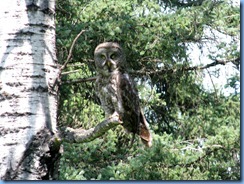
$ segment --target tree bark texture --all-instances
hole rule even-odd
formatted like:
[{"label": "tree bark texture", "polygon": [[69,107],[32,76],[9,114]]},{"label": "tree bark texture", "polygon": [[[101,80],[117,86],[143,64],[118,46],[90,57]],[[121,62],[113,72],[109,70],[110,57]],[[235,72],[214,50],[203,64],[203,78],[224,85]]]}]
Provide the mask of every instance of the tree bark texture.
[{"label": "tree bark texture", "polygon": [[1,0],[0,4],[1,8],[0,13],[0,106],[0,179],[5,180],[29,180],[52,179],[55,166],[55,161],[58,157],[59,153],[59,144],[55,143],[57,116],[57,90],[55,83],[59,71],[57,67],[55,47],[55,31],[54,14],[55,0],[13,0],[9,1]]},{"label": "tree bark texture", "polygon": [[62,131],[62,136],[65,141],[72,143],[81,143],[93,141],[95,139],[101,136],[105,133],[110,129],[123,123],[119,118],[118,116],[112,116],[108,118],[101,122],[93,128],[91,128],[87,130],[81,128],[77,129],[69,128],[71,127],[64,128],[63,133]]}]

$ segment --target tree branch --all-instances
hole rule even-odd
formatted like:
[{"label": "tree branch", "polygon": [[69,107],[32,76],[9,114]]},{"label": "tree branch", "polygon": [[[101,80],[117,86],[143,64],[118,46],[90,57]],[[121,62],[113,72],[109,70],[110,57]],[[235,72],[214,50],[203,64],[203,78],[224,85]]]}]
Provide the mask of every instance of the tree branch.
[{"label": "tree branch", "polygon": [[61,81],[62,83],[61,78],[61,74],[62,70],[66,67],[71,57],[74,46],[77,40],[80,36],[82,34],[87,30],[82,30],[76,37],[73,41],[69,51],[69,54],[67,58],[65,63],[60,67],[53,85],[49,87],[51,87],[53,90],[56,86],[60,85]]},{"label": "tree branch", "polygon": [[60,69],[61,70],[63,70],[65,68],[71,57],[74,46],[79,37],[87,30],[82,30],[75,38],[73,41],[69,51],[69,54],[66,60],[66,61]]},{"label": "tree branch", "polygon": [[226,60],[220,60],[216,59],[215,61],[211,63],[201,67],[197,66],[187,68],[187,70],[201,70],[209,68],[220,64],[220,65],[224,65],[230,62],[234,63],[235,62],[239,61],[241,59],[239,58],[235,58],[235,59],[224,61]]},{"label": "tree branch", "polygon": [[96,126],[87,130],[79,128],[80,129],[74,129],[69,127],[65,128],[62,132],[64,140],[65,140],[72,143],[74,142],[79,143],[89,142],[99,137],[105,133],[110,129],[120,124],[122,124],[122,122],[120,121],[118,116],[111,116],[111,117],[103,121]]},{"label": "tree branch", "polygon": [[61,73],[62,77],[64,75],[66,75],[74,73],[81,71],[80,69],[76,69],[78,70],[74,70]]},{"label": "tree branch", "polygon": [[95,81],[97,77],[96,76],[94,77],[86,78],[76,79],[78,80],[73,80],[63,81],[62,84],[73,84],[85,82]]},{"label": "tree branch", "polygon": [[174,68],[163,68],[159,70],[150,70],[136,71],[130,72],[130,74],[139,75],[148,75],[157,74],[161,74],[169,72],[173,72],[173,73],[180,70],[183,71],[201,70],[216,66],[217,65],[224,65],[230,62],[234,63],[235,62],[239,61],[241,59],[239,58],[235,58],[237,59],[227,60],[228,61],[223,60],[219,60],[217,59],[213,62],[204,66],[199,66],[187,67],[183,67],[179,69],[178,67],[178,69]]},{"label": "tree branch", "polygon": [[[183,71],[192,71],[208,69],[208,68],[213,67],[219,65],[224,65],[231,62],[235,64],[235,63],[239,62],[240,58],[239,57],[231,60],[219,60],[217,59],[213,62],[209,64],[202,66],[183,67],[181,68],[163,68],[159,70],[155,70],[151,69],[147,70],[143,69],[145,70],[133,71],[129,71],[129,74],[136,75],[136,76],[149,75],[159,75],[165,73],[171,72],[174,73],[180,70]],[[61,82],[64,84],[70,84],[86,82],[95,81],[97,77],[95,76],[96,77],[84,78],[75,80],[65,81]]]},{"label": "tree branch", "polygon": [[215,92],[214,95],[215,93],[215,98],[218,100],[217,90],[214,83],[211,75],[208,69],[206,69],[211,81],[213,87]]}]

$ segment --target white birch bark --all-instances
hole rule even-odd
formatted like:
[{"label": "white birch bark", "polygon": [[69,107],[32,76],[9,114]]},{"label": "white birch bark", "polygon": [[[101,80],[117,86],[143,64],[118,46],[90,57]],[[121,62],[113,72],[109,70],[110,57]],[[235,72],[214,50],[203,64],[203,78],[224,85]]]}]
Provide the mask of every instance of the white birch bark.
[{"label": "white birch bark", "polygon": [[57,91],[54,84],[58,74],[55,51],[55,33],[54,12],[55,0],[1,0],[0,3],[0,179],[6,180],[21,179],[27,180],[30,179],[50,179],[50,164],[52,157],[49,143],[56,131],[57,103]]}]

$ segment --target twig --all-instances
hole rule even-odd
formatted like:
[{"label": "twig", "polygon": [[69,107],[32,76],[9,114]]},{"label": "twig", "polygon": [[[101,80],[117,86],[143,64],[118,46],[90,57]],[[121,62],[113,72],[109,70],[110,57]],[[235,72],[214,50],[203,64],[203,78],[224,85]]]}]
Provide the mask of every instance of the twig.
[{"label": "twig", "polygon": [[[137,76],[144,75],[156,75],[163,74],[168,72],[172,72],[174,73],[178,71],[192,71],[208,69],[208,68],[213,67],[220,64],[220,65],[224,65],[231,62],[233,63],[238,61],[241,59],[239,58],[234,58],[236,59],[226,61],[224,60],[217,60],[217,59],[213,62],[204,66],[200,66],[186,67],[185,68],[183,67],[178,69],[172,68],[163,68],[159,70],[145,70],[145,69],[138,71],[129,71],[129,74],[134,75],[139,75]],[[79,79],[72,81],[64,81],[61,83],[66,84],[71,84],[85,82],[91,81],[95,81],[96,79],[96,77],[91,77],[89,78],[85,78]]]},{"label": "twig", "polygon": [[73,41],[69,51],[68,57],[67,57],[66,61],[60,69],[61,70],[63,70],[65,68],[71,57],[74,46],[77,40],[81,35],[82,34],[87,30],[82,30],[76,37]]},{"label": "twig", "polygon": [[[166,166],[169,168],[173,168],[177,166],[184,167],[189,167],[199,162],[205,158],[206,157],[207,157],[212,153],[221,149],[221,150],[225,150],[225,148],[221,145],[211,145],[211,146],[204,148],[206,149],[206,153],[203,155],[197,158],[197,159],[187,163],[180,163],[172,165]],[[173,149],[179,151],[182,149]],[[166,167],[165,165],[164,167]]]},{"label": "twig", "polygon": [[[80,67],[85,65],[86,60],[85,61],[81,61],[77,64],[71,63],[66,64],[70,67]],[[88,62],[90,61],[88,60],[87,60]],[[93,61],[92,59],[91,61]]]},{"label": "twig", "polygon": [[96,77],[84,78],[83,78],[75,80],[63,81],[62,84],[71,84],[80,83],[84,82],[95,81],[97,77],[95,76]]},{"label": "twig", "polygon": [[175,72],[180,70],[183,71],[184,71],[201,70],[216,66],[217,65],[222,64],[220,65],[224,65],[230,62],[236,62],[240,60],[240,58],[235,58],[235,59],[224,61],[226,60],[217,60],[217,59],[213,62],[204,66],[199,66],[187,67],[185,68],[183,67],[179,69],[171,68],[163,68],[159,70],[149,70],[137,71],[129,72],[132,74],[139,75],[143,75],[148,74],[146,75],[156,74],[160,74],[170,72]]},{"label": "twig", "polygon": [[61,75],[67,75],[73,73],[80,72],[82,70],[79,69],[77,70],[68,71],[66,72],[62,72]]},{"label": "twig", "polygon": [[215,86],[211,75],[208,69],[206,69],[210,78],[211,82],[215,92],[215,97],[218,101],[217,91]]},{"label": "twig", "polygon": [[71,57],[74,45],[75,45],[75,43],[80,36],[82,34],[87,30],[82,30],[76,37],[73,41],[71,47],[69,51],[69,54],[65,63],[60,67],[53,85],[49,87],[53,88],[52,89],[56,88],[56,86],[60,85],[61,81],[61,73],[64,68],[65,68],[69,61]]}]

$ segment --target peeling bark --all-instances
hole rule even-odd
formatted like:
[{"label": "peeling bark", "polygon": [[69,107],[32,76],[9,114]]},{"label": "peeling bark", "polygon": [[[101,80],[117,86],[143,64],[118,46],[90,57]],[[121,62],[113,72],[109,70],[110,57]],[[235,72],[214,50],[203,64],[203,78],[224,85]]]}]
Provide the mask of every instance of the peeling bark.
[{"label": "peeling bark", "polygon": [[54,8],[55,4],[54,0],[14,0],[10,1],[0,1],[1,8],[0,15],[0,25],[5,25],[0,27],[0,41],[1,45],[0,50],[0,135],[1,139],[0,144],[0,179],[6,180],[53,179],[51,165],[58,159],[59,151],[59,146],[53,146],[56,139],[57,109],[57,89],[54,84],[58,74],[58,70],[56,61],[55,42]]}]

